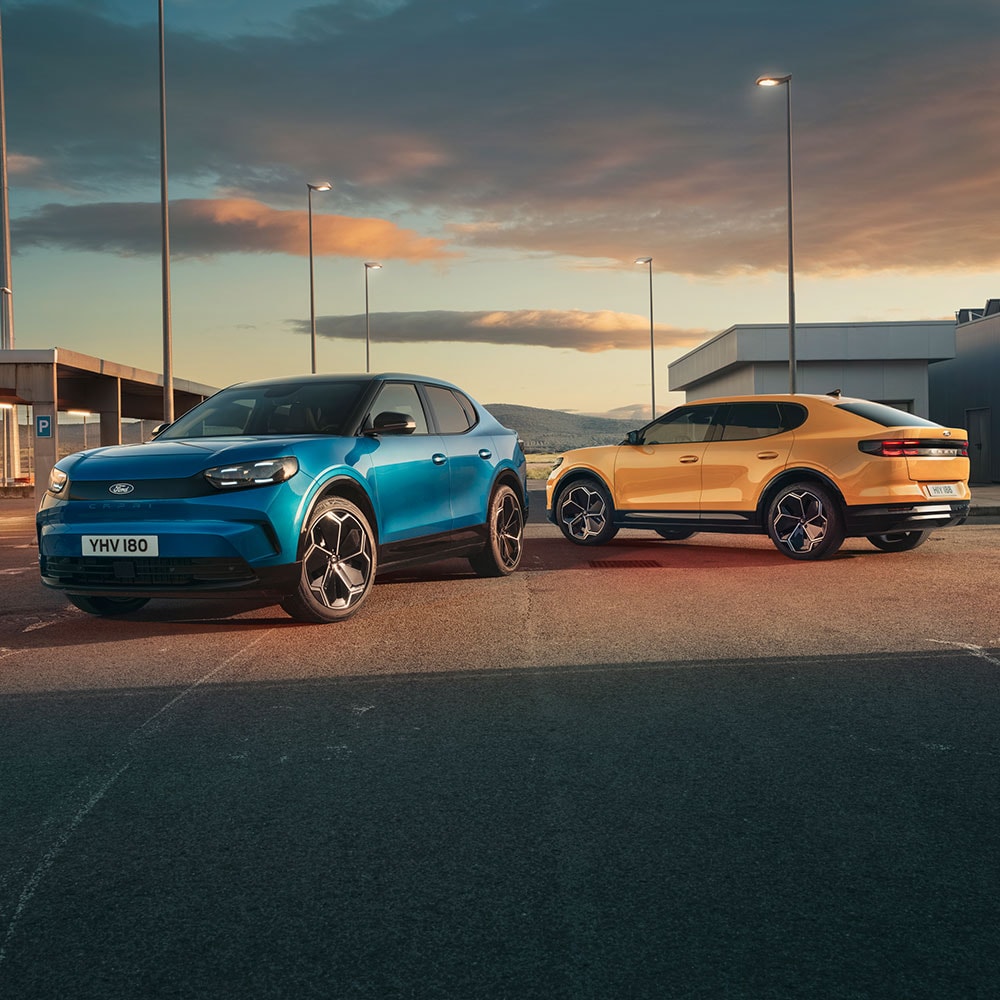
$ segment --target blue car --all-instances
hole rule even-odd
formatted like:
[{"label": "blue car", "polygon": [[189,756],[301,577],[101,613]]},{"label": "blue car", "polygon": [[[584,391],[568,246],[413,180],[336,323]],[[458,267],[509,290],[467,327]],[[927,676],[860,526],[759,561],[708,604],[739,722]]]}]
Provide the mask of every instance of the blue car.
[{"label": "blue car", "polygon": [[321,623],[340,621],[360,610],[379,571],[461,556],[482,576],[505,576],[518,568],[528,501],[525,458],[517,436],[456,386],[436,379],[402,374],[285,377],[237,384],[216,393],[141,444],[98,448],[72,454],[56,463],[36,518],[42,583],[63,592],[79,608],[94,615],[121,615],[137,611],[151,598],[268,593],[296,620]]}]

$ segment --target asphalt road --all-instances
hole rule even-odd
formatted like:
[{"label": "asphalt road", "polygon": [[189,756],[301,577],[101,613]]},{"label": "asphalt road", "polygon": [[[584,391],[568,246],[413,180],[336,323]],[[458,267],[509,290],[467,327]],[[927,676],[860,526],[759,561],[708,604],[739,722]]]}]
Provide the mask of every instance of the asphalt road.
[{"label": "asphalt road", "polygon": [[681,544],[624,535],[600,551],[574,548],[540,523],[530,526],[523,569],[507,580],[477,580],[459,561],[381,579],[362,615],[341,626],[297,626],[275,606],[231,602],[157,601],[126,622],[91,619],[36,583],[29,520],[0,514],[0,998],[401,998],[461,1000],[739,998],[994,998],[1000,991],[1000,627],[995,587],[1000,567],[1000,526],[979,523],[939,533],[914,553],[880,554],[863,541],[848,541],[840,558],[812,566],[783,559],[766,540],[697,536]]}]

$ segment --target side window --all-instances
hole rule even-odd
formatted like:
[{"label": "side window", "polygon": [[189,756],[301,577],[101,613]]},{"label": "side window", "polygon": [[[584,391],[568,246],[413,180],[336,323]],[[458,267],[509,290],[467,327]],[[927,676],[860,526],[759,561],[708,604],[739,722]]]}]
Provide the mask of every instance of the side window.
[{"label": "side window", "polygon": [[385,383],[380,391],[371,409],[371,417],[387,411],[402,413],[412,417],[416,424],[415,434],[428,434],[428,426],[420,399],[414,384],[401,382]]},{"label": "side window", "polygon": [[646,445],[695,443],[711,439],[713,427],[712,421],[717,410],[717,405],[684,407],[670,412],[645,429],[642,443]]},{"label": "side window", "polygon": [[429,400],[439,432],[445,434],[460,434],[466,432],[473,425],[464,406],[455,393],[444,387],[424,384],[423,388]]},{"label": "side window", "polygon": [[745,440],[766,437],[781,433],[785,428],[778,402],[744,402],[730,404],[724,417],[724,423],[721,440]]}]

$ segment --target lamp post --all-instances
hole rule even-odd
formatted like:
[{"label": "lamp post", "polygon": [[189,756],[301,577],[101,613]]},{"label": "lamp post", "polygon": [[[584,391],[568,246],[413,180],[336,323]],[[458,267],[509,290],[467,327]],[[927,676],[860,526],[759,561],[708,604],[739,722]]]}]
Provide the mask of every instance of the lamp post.
[{"label": "lamp post", "polygon": [[648,266],[649,280],[649,313],[650,347],[651,391],[651,419],[655,420],[656,416],[655,389],[655,357],[654,334],[653,306],[652,257],[643,257],[635,259],[634,264],[644,264]]},{"label": "lamp post", "polygon": [[314,286],[313,228],[312,213],[312,191],[327,191],[331,189],[332,185],[326,181],[319,184],[307,184],[308,194],[308,235],[309,269],[310,311],[311,359],[311,371],[315,374],[317,370],[316,333]]},{"label": "lamp post", "polygon": [[162,323],[163,381],[164,422],[172,423],[174,419],[174,407],[170,272],[169,218],[165,66],[164,17],[163,0],[158,1],[159,39],[160,157],[161,217],[161,301]]},{"label": "lamp post", "polygon": [[365,305],[366,327],[365,337],[366,343],[366,373],[370,371],[370,323],[369,296],[368,275],[370,270],[377,270],[382,268],[381,264],[377,262],[365,262],[364,266],[365,272]]},{"label": "lamp post", "polygon": [[793,232],[792,138],[791,95],[791,74],[777,76],[766,75],[757,78],[756,85],[764,87],[775,87],[784,85],[786,89],[787,166],[787,220],[788,242],[788,318],[789,340],[789,393],[795,394],[796,388],[795,300],[794,289]]}]

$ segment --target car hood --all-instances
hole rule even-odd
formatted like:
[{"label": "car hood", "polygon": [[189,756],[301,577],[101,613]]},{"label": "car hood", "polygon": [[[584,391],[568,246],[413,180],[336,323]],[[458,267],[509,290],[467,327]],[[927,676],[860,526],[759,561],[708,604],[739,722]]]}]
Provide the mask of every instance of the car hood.
[{"label": "car hood", "polygon": [[282,457],[296,453],[296,446],[305,439],[298,437],[242,437],[153,441],[141,444],[109,446],[77,453],[58,463],[72,478],[98,480],[125,478],[171,478],[195,475],[212,466]]}]

